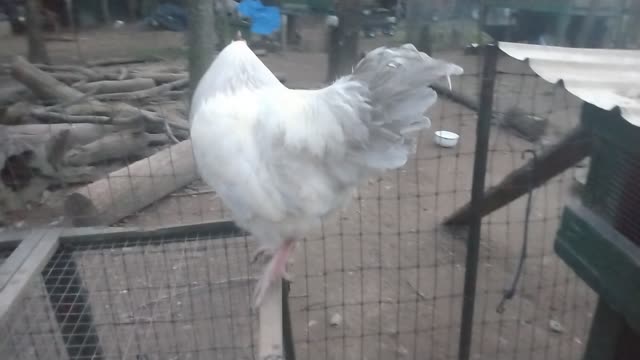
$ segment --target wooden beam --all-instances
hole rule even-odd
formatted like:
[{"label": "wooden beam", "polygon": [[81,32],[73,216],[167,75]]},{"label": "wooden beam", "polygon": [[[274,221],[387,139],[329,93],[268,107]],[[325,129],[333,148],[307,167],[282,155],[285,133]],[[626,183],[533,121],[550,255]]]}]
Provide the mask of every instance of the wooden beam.
[{"label": "wooden beam", "polygon": [[[582,126],[578,126],[563,138],[560,142],[538,155],[535,167],[532,160],[523,166],[515,170],[508,175],[497,185],[485,191],[484,201],[480,213],[484,216],[508,204],[528,192],[530,180],[535,188],[543,184],[550,179],[576,164],[589,155],[590,149],[590,142],[587,131]],[[471,207],[469,203],[456,211],[444,221],[444,225],[465,225],[471,217]]]},{"label": "wooden beam", "polygon": [[62,230],[58,228],[56,229],[44,229],[31,231],[28,235],[12,253],[6,261],[0,268],[0,322],[10,313],[12,308],[19,303],[18,299],[23,293],[29,283],[44,267],[46,263],[57,248],[58,244],[58,238]]}]

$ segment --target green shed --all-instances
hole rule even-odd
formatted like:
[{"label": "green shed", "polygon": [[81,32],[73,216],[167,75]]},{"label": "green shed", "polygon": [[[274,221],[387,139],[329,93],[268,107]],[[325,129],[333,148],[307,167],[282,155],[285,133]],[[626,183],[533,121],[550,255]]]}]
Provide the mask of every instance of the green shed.
[{"label": "green shed", "polygon": [[584,141],[589,143],[590,168],[585,186],[565,209],[555,242],[556,253],[600,296],[584,358],[588,360],[640,360],[640,80],[640,51],[562,48],[506,43],[501,43],[500,48],[514,58],[527,61],[532,70],[549,82],[562,84],[566,90],[583,100],[580,123]]}]

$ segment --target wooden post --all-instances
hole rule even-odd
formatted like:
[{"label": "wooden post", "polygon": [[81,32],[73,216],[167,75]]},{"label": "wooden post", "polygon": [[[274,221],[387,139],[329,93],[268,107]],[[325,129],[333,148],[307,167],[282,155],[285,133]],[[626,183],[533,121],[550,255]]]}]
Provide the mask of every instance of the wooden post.
[{"label": "wooden post", "polygon": [[580,31],[578,35],[577,44],[578,47],[588,47],[590,41],[590,37],[592,36],[596,18],[595,17],[595,13],[600,4],[600,0],[591,0],[590,3],[588,12],[586,17],[583,23]]},{"label": "wooden post", "polygon": [[592,322],[588,342],[585,349],[584,360],[632,360],[637,359],[640,354],[640,348],[638,347],[639,335],[634,333],[625,322],[623,315],[617,312],[613,309],[600,297]]},{"label": "wooden post", "polygon": [[328,72],[327,81],[331,82],[342,76],[352,72],[352,68],[358,60],[358,48],[361,25],[361,13],[360,0],[341,0],[336,5],[338,21],[338,26],[331,28],[329,41]]},{"label": "wooden post", "polygon": [[138,5],[138,0],[129,0],[127,1],[128,13],[129,21],[133,22],[135,20],[136,16],[136,12]]},{"label": "wooden post", "polygon": [[288,34],[288,15],[286,14],[282,14],[281,17],[280,38],[281,47],[281,51],[285,52],[287,50]]},{"label": "wooden post", "polygon": [[103,22],[107,25],[110,25],[112,22],[109,5],[109,0],[101,0],[100,2]]},{"label": "wooden post", "polygon": [[50,61],[46,48],[45,40],[43,32],[42,11],[41,5],[39,0],[26,0],[25,3],[27,29],[28,51],[28,57],[31,62],[43,63],[48,64]]},{"label": "wooden post", "polygon": [[213,55],[215,51],[216,39],[214,38],[215,30],[214,2],[210,0],[190,0],[189,13],[189,66],[191,94],[193,94],[200,79],[210,65],[213,59]]},{"label": "wooden post", "polygon": [[[419,50],[424,51],[424,49],[420,49],[423,41],[423,36],[425,31],[424,27],[428,13],[429,2],[422,0],[407,0],[407,13],[406,17],[407,21],[407,26],[406,41],[415,45]],[[430,31],[427,28],[426,32]]]}]

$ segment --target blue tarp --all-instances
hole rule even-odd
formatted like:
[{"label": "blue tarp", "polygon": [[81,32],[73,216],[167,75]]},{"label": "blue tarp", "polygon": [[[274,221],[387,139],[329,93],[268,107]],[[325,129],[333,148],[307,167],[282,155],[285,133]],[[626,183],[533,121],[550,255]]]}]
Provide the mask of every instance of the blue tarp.
[{"label": "blue tarp", "polygon": [[280,26],[281,17],[279,8],[274,6],[264,6],[260,0],[242,0],[237,7],[237,11],[243,16],[248,17],[251,21],[251,32],[260,35],[269,35],[278,30]]}]

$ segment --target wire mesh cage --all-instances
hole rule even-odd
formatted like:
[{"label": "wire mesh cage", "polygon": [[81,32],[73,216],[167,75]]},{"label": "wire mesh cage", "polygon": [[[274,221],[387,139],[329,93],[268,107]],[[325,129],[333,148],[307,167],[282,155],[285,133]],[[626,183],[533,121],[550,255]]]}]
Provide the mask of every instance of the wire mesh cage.
[{"label": "wire mesh cage", "polygon": [[[258,315],[250,306],[259,268],[250,262],[257,245],[253,238],[233,225],[230,212],[214,191],[199,180],[190,145],[187,101],[189,87],[182,33],[163,31],[140,31],[132,25],[117,25],[116,29],[79,31],[73,41],[47,44],[56,65],[38,64],[19,59],[7,64],[8,76],[17,82],[1,122],[3,224],[8,228],[0,234],[0,354],[7,359],[255,359],[259,341]],[[453,79],[450,91],[445,80],[433,86],[441,97],[428,113],[433,126],[420,133],[416,154],[402,167],[360,185],[347,206],[299,241],[289,269],[294,277],[285,294],[294,350],[287,359],[458,359],[466,351],[475,359],[580,359],[595,306],[595,295],[554,253],[553,242],[567,198],[581,182],[586,163],[560,172],[550,180],[517,188],[518,195],[487,210],[482,220],[477,263],[468,261],[469,219],[480,112],[491,122],[487,140],[486,195],[530,163],[537,171],[536,160],[521,155],[528,149],[542,156],[572,131],[579,121],[581,102],[565,90],[543,81],[524,63],[502,55],[492,73],[483,72],[483,47],[476,54],[438,44],[435,56],[462,66],[466,73]],[[260,59],[290,88],[316,88],[324,85],[327,56],[306,50],[270,53]],[[369,38],[360,39],[363,50],[402,43],[402,25],[396,33],[368,28]],[[522,238],[528,238],[528,254],[513,298],[503,303],[505,292],[518,270]],[[445,130],[459,134],[458,144],[450,148],[436,145],[433,131]],[[465,303],[465,278],[472,269],[478,275],[476,296]],[[483,85],[495,81],[491,107],[480,100]],[[3,58],[22,52],[21,39],[11,39]],[[318,21],[297,21],[303,35],[315,32]],[[31,230],[45,226],[60,232],[51,238]],[[476,311],[472,323],[460,315],[469,304]],[[460,328],[469,329],[473,341],[464,348]]]}]

